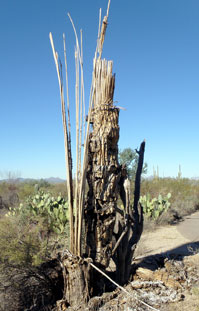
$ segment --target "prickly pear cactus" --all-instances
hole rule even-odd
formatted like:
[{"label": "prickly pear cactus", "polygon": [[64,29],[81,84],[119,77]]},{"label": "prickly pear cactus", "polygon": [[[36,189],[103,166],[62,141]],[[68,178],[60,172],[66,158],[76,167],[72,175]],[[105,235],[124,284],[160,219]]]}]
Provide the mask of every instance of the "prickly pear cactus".
[{"label": "prickly pear cactus", "polygon": [[160,193],[158,197],[159,198],[155,198],[151,199],[150,194],[145,195],[140,197],[140,201],[139,201],[143,208],[143,211],[146,216],[146,217],[151,218],[155,220],[164,212],[168,210],[171,204],[169,201],[170,197],[171,197],[171,193],[168,193],[167,196],[163,197]]},{"label": "prickly pear cactus", "polygon": [[38,191],[35,195],[28,198],[25,204],[20,204],[19,208],[11,208],[7,215],[8,216],[14,216],[18,214],[26,214],[28,213],[34,217],[41,217],[45,218],[48,223],[49,229],[58,234],[62,234],[65,230],[68,223],[69,218],[68,203],[63,197],[59,196],[55,198],[50,193],[46,193],[42,191]]}]

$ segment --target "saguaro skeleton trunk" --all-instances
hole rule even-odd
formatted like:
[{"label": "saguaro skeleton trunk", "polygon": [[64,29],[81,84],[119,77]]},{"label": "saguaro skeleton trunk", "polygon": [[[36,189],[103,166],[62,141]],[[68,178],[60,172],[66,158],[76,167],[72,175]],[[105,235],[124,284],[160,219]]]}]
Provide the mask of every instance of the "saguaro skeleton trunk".
[{"label": "saguaro skeleton trunk", "polygon": [[[134,198],[134,205],[130,207],[130,182],[127,175],[126,168],[119,165],[118,161],[119,117],[119,108],[115,107],[113,103],[113,99],[115,82],[115,77],[112,73],[112,61],[108,62],[104,60],[98,59],[94,70],[95,78],[95,93],[92,113],[91,122],[93,128],[89,138],[87,178],[89,188],[85,213],[86,239],[87,255],[92,258],[94,263],[104,271],[109,265],[111,257],[115,261],[116,267],[116,278],[118,282],[122,284],[128,281],[130,272],[132,257],[137,243],[141,235],[143,219],[142,211],[138,204],[139,199],[140,179],[142,168],[145,142],[142,143],[138,152],[140,156],[136,178]],[[117,205],[117,200],[120,195],[124,206],[121,210]]]},{"label": "saguaro skeleton trunk", "polygon": [[87,202],[85,212],[86,240],[87,254],[96,263],[104,268],[108,267],[111,254],[113,247],[112,236],[114,228],[118,193],[119,189],[120,169],[117,156],[118,152],[119,127],[118,123],[119,109],[113,106],[113,97],[115,82],[115,77],[112,73],[112,63],[105,60],[98,59],[96,65],[94,72],[95,76],[95,85],[94,104],[92,112],[91,123],[93,128],[89,138],[88,157],[87,179],[89,187]]},{"label": "saguaro skeleton trunk", "polygon": [[[131,263],[134,251],[142,231],[143,219],[142,209],[139,205],[140,179],[143,163],[145,141],[141,144],[139,152],[139,160],[135,183],[134,204],[130,205],[130,184],[125,166],[121,166],[118,161],[119,119],[119,108],[115,106],[113,100],[115,84],[115,76],[112,72],[113,62],[101,59],[102,51],[107,24],[110,2],[109,0],[107,14],[104,18],[99,32],[97,49],[94,60],[93,77],[91,89],[91,97],[88,116],[87,132],[84,144],[84,153],[83,166],[81,171],[81,129],[79,129],[79,122],[76,130],[77,138],[77,150],[80,154],[77,154],[77,167],[76,190],[73,192],[71,147],[70,138],[70,119],[68,106],[68,125],[65,115],[65,107],[62,76],[62,68],[58,60],[58,55],[55,50],[51,33],[50,38],[57,70],[60,90],[65,138],[69,204],[70,210],[70,251],[66,250],[60,258],[62,264],[65,283],[63,299],[57,305],[57,311],[65,310],[68,306],[77,308],[80,303],[83,309],[93,293],[101,293],[104,287],[102,277],[100,280],[99,270],[94,272],[92,267],[96,266],[105,272],[109,265],[111,258],[115,263],[115,279],[119,284],[123,284],[129,280],[131,269]],[[78,59],[81,67],[81,83],[83,79],[83,62],[76,33],[75,31],[77,45],[76,50],[76,86],[78,91]],[[82,220],[84,220],[85,230],[85,249],[83,250],[81,234],[82,230]],[[118,196],[122,197],[123,209],[117,206]],[[89,190],[85,199],[85,188],[86,178]],[[78,93],[77,95],[76,108],[79,112]],[[77,208],[74,216],[73,206]],[[95,274],[100,281],[96,283]],[[80,120],[78,114],[76,120]],[[72,197],[75,192],[75,198]]]}]

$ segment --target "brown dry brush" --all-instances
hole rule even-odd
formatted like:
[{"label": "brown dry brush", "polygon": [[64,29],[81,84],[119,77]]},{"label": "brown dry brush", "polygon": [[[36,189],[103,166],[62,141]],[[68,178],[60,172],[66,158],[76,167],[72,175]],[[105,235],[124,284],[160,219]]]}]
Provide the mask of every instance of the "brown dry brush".
[{"label": "brown dry brush", "polygon": [[62,291],[64,287],[64,280],[62,271],[62,267],[60,265],[59,259],[54,259],[45,262],[38,267],[28,267],[18,266],[15,264],[7,264],[4,269],[0,271],[0,311],[22,311],[26,310],[37,311],[43,311],[52,310],[52,307],[56,305],[56,301],[61,299],[63,296]]}]

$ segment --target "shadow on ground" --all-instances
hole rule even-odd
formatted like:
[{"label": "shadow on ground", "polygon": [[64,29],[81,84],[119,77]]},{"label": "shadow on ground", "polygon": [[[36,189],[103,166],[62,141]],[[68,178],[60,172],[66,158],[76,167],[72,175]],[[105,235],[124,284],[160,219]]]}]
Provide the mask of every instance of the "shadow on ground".
[{"label": "shadow on ground", "polygon": [[157,253],[152,255],[139,257],[135,259],[133,266],[134,267],[138,264],[140,267],[147,268],[154,271],[158,268],[164,266],[164,262],[166,258],[167,259],[172,260],[170,259],[178,260],[182,261],[184,257],[193,255],[197,253],[199,253],[199,241],[194,242],[186,243],[178,247],[172,249],[165,252]]}]

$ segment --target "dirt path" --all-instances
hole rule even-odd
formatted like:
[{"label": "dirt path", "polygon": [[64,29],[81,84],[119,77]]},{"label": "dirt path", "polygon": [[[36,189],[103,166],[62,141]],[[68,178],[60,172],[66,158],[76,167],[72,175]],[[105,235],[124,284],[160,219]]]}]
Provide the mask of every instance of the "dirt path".
[{"label": "dirt path", "polygon": [[152,232],[143,232],[141,239],[136,250],[135,257],[152,255],[164,253],[180,255],[186,256],[194,253],[199,247],[199,212],[198,212],[186,217],[185,217],[184,221],[176,225],[161,227],[156,230]]},{"label": "dirt path", "polygon": [[197,212],[193,214],[185,217],[185,220],[178,225],[177,228],[180,234],[187,239],[192,242],[199,242],[199,212]]}]

